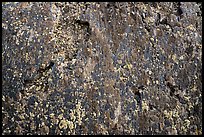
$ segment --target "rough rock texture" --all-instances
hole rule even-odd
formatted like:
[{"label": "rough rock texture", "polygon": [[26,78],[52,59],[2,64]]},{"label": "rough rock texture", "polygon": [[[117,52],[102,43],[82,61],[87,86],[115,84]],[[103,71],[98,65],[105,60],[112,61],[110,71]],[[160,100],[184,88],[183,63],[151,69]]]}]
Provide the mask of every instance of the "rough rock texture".
[{"label": "rough rock texture", "polygon": [[2,134],[101,134],[202,134],[202,84],[201,80],[202,64],[201,60],[202,52],[202,3],[187,2],[155,3],[116,3],[112,2],[96,3],[76,3],[38,3],[23,3],[2,3]]}]

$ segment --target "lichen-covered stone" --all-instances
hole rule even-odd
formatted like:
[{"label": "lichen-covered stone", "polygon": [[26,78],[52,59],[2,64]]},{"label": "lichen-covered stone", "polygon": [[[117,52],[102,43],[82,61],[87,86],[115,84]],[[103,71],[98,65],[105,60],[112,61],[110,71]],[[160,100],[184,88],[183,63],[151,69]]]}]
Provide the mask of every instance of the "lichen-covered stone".
[{"label": "lichen-covered stone", "polygon": [[175,135],[180,134],[192,134],[197,135],[202,134],[202,83],[201,78],[202,62],[202,3],[190,2],[107,2],[100,3],[88,2],[2,2],[2,134],[37,134],[41,135],[52,134],[68,135],[81,134],[165,134]]}]

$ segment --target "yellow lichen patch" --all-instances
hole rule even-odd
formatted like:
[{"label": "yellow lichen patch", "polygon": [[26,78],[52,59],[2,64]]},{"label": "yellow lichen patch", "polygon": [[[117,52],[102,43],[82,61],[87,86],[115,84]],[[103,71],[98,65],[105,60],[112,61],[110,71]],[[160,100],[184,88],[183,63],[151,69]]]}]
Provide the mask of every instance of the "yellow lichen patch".
[{"label": "yellow lichen patch", "polygon": [[173,112],[172,117],[177,118],[179,117],[179,114],[177,110],[173,110]]},{"label": "yellow lichen patch", "polygon": [[190,102],[190,98],[192,97],[189,96],[183,96],[184,99],[188,102]]},{"label": "yellow lichen patch", "polygon": [[126,80],[129,78],[123,77],[121,75],[120,79],[121,81]]},{"label": "yellow lichen patch", "polygon": [[132,65],[131,63],[127,63],[123,68],[127,68],[127,69],[131,70],[133,66]]},{"label": "yellow lichen patch", "polygon": [[122,64],[122,60],[117,60],[118,64]]},{"label": "yellow lichen patch", "polygon": [[193,92],[197,91],[197,87],[194,85],[192,89]]},{"label": "yellow lichen patch", "polygon": [[175,126],[176,125],[172,125],[172,135],[177,135],[177,130]]},{"label": "yellow lichen patch", "polygon": [[187,132],[187,129],[183,126],[181,126],[181,130],[185,132]]},{"label": "yellow lichen patch", "polygon": [[168,115],[167,110],[165,110],[163,111],[164,117],[168,117],[166,116]]},{"label": "yellow lichen patch", "polygon": [[74,129],[74,125],[72,121],[68,121],[68,125],[70,130]]},{"label": "yellow lichen patch", "polygon": [[76,108],[72,110],[71,111],[69,115],[70,115],[70,117],[71,121],[67,122],[70,124],[68,124],[71,131],[76,125],[72,124],[74,123],[78,123],[78,125],[81,125],[82,123],[82,119],[85,115],[85,109],[82,108],[81,103],[82,102],[78,102],[76,105]]},{"label": "yellow lichen patch", "polygon": [[154,43],[154,38],[152,37],[151,36],[150,41]]},{"label": "yellow lichen patch", "polygon": [[158,86],[159,82],[157,79],[155,82]]},{"label": "yellow lichen patch", "polygon": [[31,111],[30,113],[30,117],[34,117],[35,116]]},{"label": "yellow lichen patch", "polygon": [[78,125],[81,125],[82,123],[82,118],[80,116],[78,120]]},{"label": "yellow lichen patch", "polygon": [[82,109],[82,113],[81,114],[83,118],[85,115],[85,109]]},{"label": "yellow lichen patch", "polygon": [[196,29],[192,24],[186,27],[186,28],[192,31],[196,31]]},{"label": "yellow lichen patch", "polygon": [[31,122],[30,126],[31,130],[34,130],[35,128],[35,123],[33,122]]},{"label": "yellow lichen patch", "polygon": [[169,116],[167,117],[172,118],[172,113],[173,115],[172,111],[169,111],[168,115],[169,113]]},{"label": "yellow lichen patch", "polygon": [[145,102],[147,101],[142,101],[142,109],[148,111],[149,109],[149,107],[147,103]]},{"label": "yellow lichen patch", "polygon": [[178,60],[176,55],[174,53],[172,56],[172,60],[176,63],[178,63]]},{"label": "yellow lichen patch", "polygon": [[183,126],[187,128],[190,126],[190,122],[187,118],[186,120],[184,120]]},{"label": "yellow lichen patch", "polygon": [[177,33],[181,38],[183,36],[183,32],[179,31],[177,31]]},{"label": "yellow lichen patch", "polygon": [[165,54],[165,53],[164,49],[161,49],[161,53],[164,54]]},{"label": "yellow lichen patch", "polygon": [[39,91],[41,88],[41,86],[37,86],[36,91]]},{"label": "yellow lichen patch", "polygon": [[150,81],[148,77],[146,84],[149,85],[150,85]]},{"label": "yellow lichen patch", "polygon": [[171,111],[167,112],[169,111],[165,110],[164,110],[163,114],[164,112],[164,117],[171,119],[173,114],[173,112]]},{"label": "yellow lichen patch", "polygon": [[81,109],[81,102],[78,102],[78,104],[76,104],[76,109]]},{"label": "yellow lichen patch", "polygon": [[19,115],[19,117],[22,121],[23,120],[25,119],[24,115]]},{"label": "yellow lichen patch", "polygon": [[182,57],[181,55],[179,59],[182,60],[184,59],[184,55],[182,55]]},{"label": "yellow lichen patch", "polygon": [[54,114],[55,113],[51,113],[50,116],[50,118],[53,118]]},{"label": "yellow lichen patch", "polygon": [[100,89],[98,87],[94,87],[95,91],[96,90]]},{"label": "yellow lichen patch", "polygon": [[57,117],[60,119],[64,118],[63,117],[63,114],[61,114]]},{"label": "yellow lichen patch", "polygon": [[202,135],[202,128],[200,131],[197,127],[195,131],[196,135]]},{"label": "yellow lichen patch", "polygon": [[59,126],[60,129],[67,129],[68,122],[69,121],[64,119],[60,121]]},{"label": "yellow lichen patch", "polygon": [[5,96],[3,94],[2,99],[4,102],[5,100]]},{"label": "yellow lichen patch", "polygon": [[133,65],[132,67],[132,64],[127,64],[129,70],[132,69]]}]

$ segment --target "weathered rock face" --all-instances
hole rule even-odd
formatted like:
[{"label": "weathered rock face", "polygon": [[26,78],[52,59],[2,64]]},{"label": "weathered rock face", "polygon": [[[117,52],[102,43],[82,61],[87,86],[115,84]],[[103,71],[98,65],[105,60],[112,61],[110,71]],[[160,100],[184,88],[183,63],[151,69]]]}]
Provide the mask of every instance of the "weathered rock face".
[{"label": "weathered rock face", "polygon": [[201,77],[202,65],[201,61],[202,51],[202,5],[198,3],[117,3],[110,2],[101,3],[2,3],[2,112],[3,134],[202,134],[202,87]]}]

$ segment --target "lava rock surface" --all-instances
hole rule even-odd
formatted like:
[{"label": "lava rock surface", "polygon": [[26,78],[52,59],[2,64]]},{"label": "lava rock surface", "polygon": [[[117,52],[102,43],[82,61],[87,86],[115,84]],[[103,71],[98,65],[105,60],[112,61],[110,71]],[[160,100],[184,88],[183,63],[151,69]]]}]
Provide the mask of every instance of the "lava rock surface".
[{"label": "lava rock surface", "polygon": [[202,134],[202,54],[202,4],[194,2],[105,2],[98,3],[90,2],[2,2],[2,134],[7,135],[11,134],[38,135],[51,134],[55,135],[92,134],[152,134],[157,135],[176,134],[183,135],[190,134],[197,135]]}]

